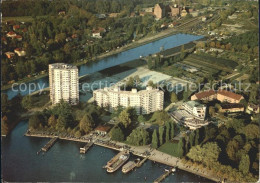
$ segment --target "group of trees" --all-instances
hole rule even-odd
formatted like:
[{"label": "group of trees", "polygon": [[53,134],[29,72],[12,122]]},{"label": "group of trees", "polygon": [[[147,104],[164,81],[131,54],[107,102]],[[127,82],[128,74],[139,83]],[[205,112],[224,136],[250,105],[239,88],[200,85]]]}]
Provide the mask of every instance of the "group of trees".
[{"label": "group of trees", "polygon": [[29,118],[29,128],[33,130],[40,130],[42,129],[49,130],[57,132],[66,132],[70,133],[79,137],[92,131],[97,124],[99,113],[100,115],[99,109],[97,109],[94,105],[90,104],[87,105],[83,107],[83,112],[82,109],[77,109],[77,107],[72,107],[69,103],[62,101],[60,103],[55,106],[51,109],[46,110],[46,108],[44,111],[35,113],[32,117]]},{"label": "group of trees", "polygon": [[119,141],[124,141],[126,136],[130,134],[133,129],[135,128],[137,120],[137,117],[136,112],[134,108],[129,107],[123,110],[122,110],[121,106],[117,111],[116,109],[116,113],[120,112],[118,115],[118,117],[119,123],[114,126],[111,130],[109,134],[112,140]]},{"label": "group of trees", "polygon": [[158,131],[158,133],[156,129],[153,131],[152,138],[151,146],[156,149],[157,148],[162,145],[166,142],[168,142],[174,137],[175,129],[175,124],[172,122],[167,121],[164,126],[160,126]]},{"label": "group of trees", "polygon": [[134,129],[128,137],[127,136],[126,142],[132,145],[138,146],[142,145],[146,145],[150,143],[150,139],[149,134],[145,129],[141,128],[138,128]]},{"label": "group of trees", "polygon": [[14,126],[18,121],[18,115],[23,111],[23,107],[21,106],[22,96],[20,95],[18,95],[13,98],[9,100],[8,97],[8,95],[4,93],[1,93],[1,113],[2,111],[1,120],[1,134],[6,135],[7,135]]},{"label": "group of trees", "polygon": [[185,137],[186,145],[185,153],[189,159],[190,159],[194,162],[201,163],[205,166],[216,171],[220,171],[216,167],[222,166],[222,168],[228,168],[224,165],[228,165],[235,169],[236,174],[240,173],[245,177],[254,175],[258,175],[259,159],[258,152],[259,124],[252,121],[247,117],[241,117],[231,119],[224,125],[219,128],[213,125],[209,125],[209,126],[198,129],[193,132]]}]

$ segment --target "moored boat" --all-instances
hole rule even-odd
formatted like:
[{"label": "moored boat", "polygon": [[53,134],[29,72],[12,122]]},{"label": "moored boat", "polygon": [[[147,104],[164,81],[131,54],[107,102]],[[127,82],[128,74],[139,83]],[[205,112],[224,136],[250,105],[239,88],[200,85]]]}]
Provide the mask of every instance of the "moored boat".
[{"label": "moored boat", "polygon": [[119,153],[119,157],[118,155],[114,158],[113,159],[112,163],[110,162],[107,166],[107,172],[112,173],[119,169],[125,162],[129,159],[130,155],[128,152],[125,152],[122,154]]}]

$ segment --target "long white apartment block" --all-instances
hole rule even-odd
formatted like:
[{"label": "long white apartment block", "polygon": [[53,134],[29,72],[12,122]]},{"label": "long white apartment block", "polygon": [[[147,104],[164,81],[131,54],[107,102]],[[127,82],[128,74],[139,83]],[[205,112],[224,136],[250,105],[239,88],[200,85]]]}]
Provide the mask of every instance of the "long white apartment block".
[{"label": "long white apartment block", "polygon": [[137,89],[132,89],[132,91],[125,91],[121,90],[118,88],[110,89],[108,88],[100,89],[93,91],[93,95],[94,99],[98,106],[103,107],[107,107],[110,112],[113,112],[114,109],[120,106],[124,108],[128,107],[132,107],[136,109],[137,114],[148,114],[156,111],[163,110],[164,98],[164,92],[159,90],[160,89],[154,89],[151,87],[147,87],[146,90],[137,91]]}]

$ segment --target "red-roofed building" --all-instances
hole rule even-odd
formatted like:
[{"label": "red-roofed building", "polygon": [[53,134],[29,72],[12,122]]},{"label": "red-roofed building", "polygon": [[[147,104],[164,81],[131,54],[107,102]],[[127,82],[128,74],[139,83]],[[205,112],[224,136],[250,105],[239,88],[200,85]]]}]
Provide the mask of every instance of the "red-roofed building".
[{"label": "red-roofed building", "polygon": [[6,36],[9,37],[14,38],[17,34],[15,32],[11,31],[7,33]]},{"label": "red-roofed building", "polygon": [[217,98],[217,95],[215,91],[213,90],[209,90],[205,91],[202,92],[198,93],[197,93],[191,96],[191,100],[204,100],[211,101]]},{"label": "red-roofed building", "polygon": [[13,25],[13,29],[14,31],[18,29],[20,29],[20,25]]},{"label": "red-roofed building", "polygon": [[234,103],[238,103],[243,99],[245,98],[241,95],[225,90],[218,90],[217,95],[217,100],[221,101],[222,102]]},{"label": "red-roofed building", "polygon": [[22,36],[20,35],[16,35],[15,37],[18,41],[22,41]]},{"label": "red-roofed building", "polygon": [[106,32],[106,29],[104,28],[98,27],[100,28],[94,29],[92,31],[92,37],[98,38],[102,38],[104,33]]},{"label": "red-roofed building", "polygon": [[5,52],[6,57],[10,59],[15,56],[15,53],[11,52]]},{"label": "red-roofed building", "polygon": [[244,97],[241,95],[225,90],[219,90],[216,92],[212,90],[209,90],[201,92],[195,94],[191,96],[191,100],[204,100],[211,101],[215,99],[219,100],[221,102],[235,103],[239,103]]},{"label": "red-roofed building", "polygon": [[111,128],[110,126],[105,126],[99,125],[99,126],[95,128],[95,132],[96,132],[101,135],[106,135],[109,131]]}]

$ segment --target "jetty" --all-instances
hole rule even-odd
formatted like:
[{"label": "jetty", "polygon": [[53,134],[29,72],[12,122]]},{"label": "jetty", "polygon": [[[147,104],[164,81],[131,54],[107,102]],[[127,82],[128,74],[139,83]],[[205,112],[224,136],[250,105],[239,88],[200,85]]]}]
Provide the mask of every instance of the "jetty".
[{"label": "jetty", "polygon": [[90,143],[87,143],[84,147],[80,148],[80,153],[81,153],[85,154],[88,150],[94,143],[92,142],[88,142]]},{"label": "jetty", "polygon": [[148,158],[149,157],[146,157],[140,161],[136,166],[137,167],[141,167]]},{"label": "jetty", "polygon": [[166,171],[159,177],[153,182],[155,183],[160,183],[161,182],[174,171],[171,171],[175,169],[176,168],[172,168],[168,170],[164,170]]},{"label": "jetty", "polygon": [[44,152],[47,152],[54,144],[58,139],[58,137],[55,137],[53,138],[43,147],[40,149]]}]

